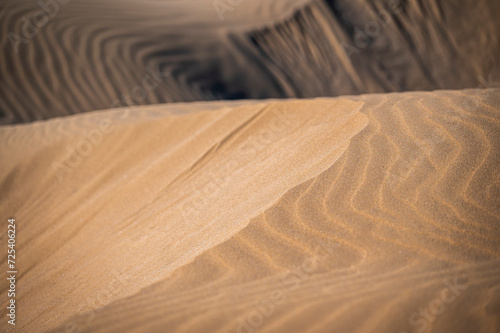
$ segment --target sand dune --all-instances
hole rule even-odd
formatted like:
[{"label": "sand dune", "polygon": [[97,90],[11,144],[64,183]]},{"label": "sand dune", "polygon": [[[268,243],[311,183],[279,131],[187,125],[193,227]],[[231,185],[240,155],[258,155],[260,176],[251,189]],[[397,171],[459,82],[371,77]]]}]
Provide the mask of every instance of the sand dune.
[{"label": "sand dune", "polygon": [[[7,217],[17,218],[16,327],[0,321],[0,332],[328,332],[500,332],[500,195],[500,2],[487,0],[272,0],[39,0],[0,0],[0,193],[0,225],[6,231]],[[0,284],[0,306],[7,309],[9,284]],[[1,268],[7,271],[7,257],[1,256]],[[1,245],[9,237],[0,232]]]},{"label": "sand dune", "polygon": [[[497,332],[500,279],[500,136],[500,93],[499,89],[407,93],[323,99],[206,104],[171,104],[97,112],[22,125],[0,127],[0,156],[9,156],[9,162],[0,165],[1,215],[16,216],[23,267],[18,280],[20,314],[16,328],[20,331],[149,332],[413,332],[425,327],[425,332]],[[2,307],[6,290],[2,284]]]},{"label": "sand dune", "polygon": [[[304,98],[415,90],[482,88],[500,82],[499,48],[500,2],[485,0],[450,1],[312,0],[245,0],[225,11],[222,22],[212,0],[180,1],[138,1],[61,0],[59,5],[44,9],[36,1],[18,0],[2,0],[0,15],[1,48],[0,57],[0,124],[18,123],[122,106],[162,103],[228,99]],[[43,10],[51,15],[43,16]]]}]

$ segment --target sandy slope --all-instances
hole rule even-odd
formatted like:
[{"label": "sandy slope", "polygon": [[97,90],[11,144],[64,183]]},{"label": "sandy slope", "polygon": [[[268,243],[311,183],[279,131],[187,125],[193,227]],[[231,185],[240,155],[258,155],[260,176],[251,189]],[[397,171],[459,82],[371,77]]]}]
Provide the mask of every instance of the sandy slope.
[{"label": "sandy slope", "polygon": [[[366,126],[367,117],[357,112],[363,103],[348,101],[323,101],[261,104],[203,112],[184,116],[142,117],[135,122],[118,123],[123,114],[117,111],[110,115],[117,123],[103,129],[101,142],[94,146],[81,131],[88,130],[90,138],[101,128],[99,122],[109,113],[97,113],[85,118],[59,119],[51,122],[2,129],[2,139],[7,142],[0,154],[10,157],[10,163],[2,165],[2,174],[7,176],[2,191],[6,196],[4,209],[11,211],[19,221],[19,246],[25,256],[23,273],[18,285],[20,291],[19,306],[30,310],[20,327],[48,328],[75,313],[87,296],[107,291],[108,285],[101,282],[111,279],[114,272],[133,276],[128,288],[121,288],[113,297],[123,297],[167,275],[173,270],[205,250],[229,237],[247,224],[249,219],[267,208],[290,188],[315,176],[332,164],[345,150],[350,138]],[[19,187],[20,182],[32,185],[28,194]],[[65,295],[65,301],[61,303],[58,297],[47,299],[47,295]],[[69,149],[83,151],[80,155],[68,153]],[[71,283],[53,284],[61,279]],[[92,305],[83,303],[85,310]],[[59,136],[52,133],[64,130]]]},{"label": "sandy slope", "polygon": [[[296,101],[247,102],[239,106],[221,103],[215,107],[180,105],[149,106],[131,111],[119,109],[0,128],[0,155],[8,157],[0,166],[1,215],[17,217],[20,260],[18,330],[24,332],[55,331],[242,332],[388,332],[414,331],[425,326],[427,331],[494,332],[500,328],[497,314],[500,285],[500,136],[500,90],[468,90],[459,92],[410,93]],[[80,149],[79,157],[67,150]],[[2,308],[6,290],[2,284]]]},{"label": "sandy slope", "polygon": [[[221,22],[211,0],[146,0],[62,0],[53,16],[30,29],[41,11],[38,1],[24,0],[1,0],[0,8],[0,124],[18,123],[119,106],[220,99],[305,98],[351,94],[420,90],[473,88],[500,85],[500,20],[500,2],[487,0],[424,0],[420,1],[376,0],[243,0],[226,12]],[[14,42],[11,34],[15,34],[21,42]],[[399,3],[395,11],[389,4]]]}]

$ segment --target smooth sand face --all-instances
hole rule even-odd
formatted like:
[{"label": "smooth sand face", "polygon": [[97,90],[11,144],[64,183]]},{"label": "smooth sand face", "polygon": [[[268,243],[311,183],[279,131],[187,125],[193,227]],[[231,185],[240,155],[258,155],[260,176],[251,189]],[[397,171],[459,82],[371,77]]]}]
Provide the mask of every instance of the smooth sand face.
[{"label": "smooth sand face", "polygon": [[[107,293],[109,285],[101,282],[114,277],[110,272],[126,273],[130,280],[129,287],[119,289],[113,298],[127,296],[162,278],[203,251],[228,238],[248,223],[249,219],[267,208],[288,190],[325,170],[344,152],[351,137],[367,125],[367,117],[358,112],[363,103],[346,100],[277,102],[177,116],[142,118],[134,123],[120,124],[121,113],[98,113],[92,116],[56,120],[31,126],[19,126],[2,130],[2,137],[10,140],[1,153],[12,158],[7,170],[1,170],[11,180],[28,177],[31,184],[39,184],[22,195],[22,202],[14,194],[5,206],[18,211],[17,220],[34,221],[21,227],[20,247],[27,246],[25,265],[30,268],[25,278],[19,281],[19,290],[25,290],[25,297],[19,296],[20,307],[32,309],[21,326],[47,329],[81,309],[87,310],[94,307],[94,300],[89,305],[84,302],[87,296]],[[47,300],[46,295],[59,294],[64,289],[65,302],[59,302],[57,297]],[[55,142],[50,138],[56,129],[67,129]],[[39,317],[41,313],[60,313],[52,321]],[[52,220],[46,225],[40,223],[39,216]],[[60,279],[72,282],[68,284],[53,284]],[[67,260],[68,256],[80,259],[78,263]],[[75,124],[85,124],[77,130]],[[41,281],[37,276],[46,276]]]},{"label": "smooth sand face", "polygon": [[[424,327],[429,331],[498,331],[497,311],[500,259],[500,175],[497,167],[500,161],[500,91],[491,89],[456,92],[411,93],[297,101],[253,103],[204,111],[201,105],[182,115],[185,105],[150,106],[130,112],[122,109],[0,128],[1,156],[9,156],[9,163],[0,165],[1,215],[16,215],[23,272],[18,281],[20,317],[17,328],[25,332],[51,330],[165,332],[276,332],[415,331]],[[81,151],[69,155],[66,147]]]}]

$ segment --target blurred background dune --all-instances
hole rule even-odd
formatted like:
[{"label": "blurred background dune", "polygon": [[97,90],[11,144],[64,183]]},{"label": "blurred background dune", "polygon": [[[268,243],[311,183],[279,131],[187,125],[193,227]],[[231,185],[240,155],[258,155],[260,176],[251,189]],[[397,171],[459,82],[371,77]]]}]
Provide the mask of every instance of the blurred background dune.
[{"label": "blurred background dune", "polygon": [[154,1],[43,0],[39,2],[20,0],[1,0],[0,122],[4,124],[25,122],[76,113],[122,106],[177,102],[230,99],[303,98],[354,94],[443,89],[480,88],[499,84],[499,60],[500,2],[485,0],[446,1],[436,0],[413,1],[401,0],[320,0],[302,1],[280,0],[271,1],[251,0],[226,2],[222,0]]}]

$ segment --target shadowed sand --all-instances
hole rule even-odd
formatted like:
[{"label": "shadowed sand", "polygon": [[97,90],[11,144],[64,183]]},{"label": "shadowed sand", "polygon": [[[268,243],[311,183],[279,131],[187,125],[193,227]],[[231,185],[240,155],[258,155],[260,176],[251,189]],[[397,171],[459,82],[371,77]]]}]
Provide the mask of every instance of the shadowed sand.
[{"label": "shadowed sand", "polygon": [[[497,311],[500,298],[500,93],[499,89],[408,93],[323,99],[206,104],[176,104],[112,110],[0,128],[0,155],[9,158],[0,166],[1,216],[16,216],[20,262],[17,329],[24,332],[50,331],[121,332],[413,332],[425,326],[426,332],[495,332],[500,328]],[[7,292],[2,284],[2,307]]]},{"label": "shadowed sand", "polygon": [[225,99],[305,98],[404,91],[498,87],[500,83],[500,36],[500,2],[487,0],[429,0],[415,1],[393,0],[245,0],[226,11],[222,22],[211,0],[169,1],[103,0],[60,0],[62,4],[48,9],[53,15],[37,28],[33,25],[38,13],[43,13],[38,1],[24,0],[1,0],[0,17],[0,124],[18,123],[122,106]]}]

